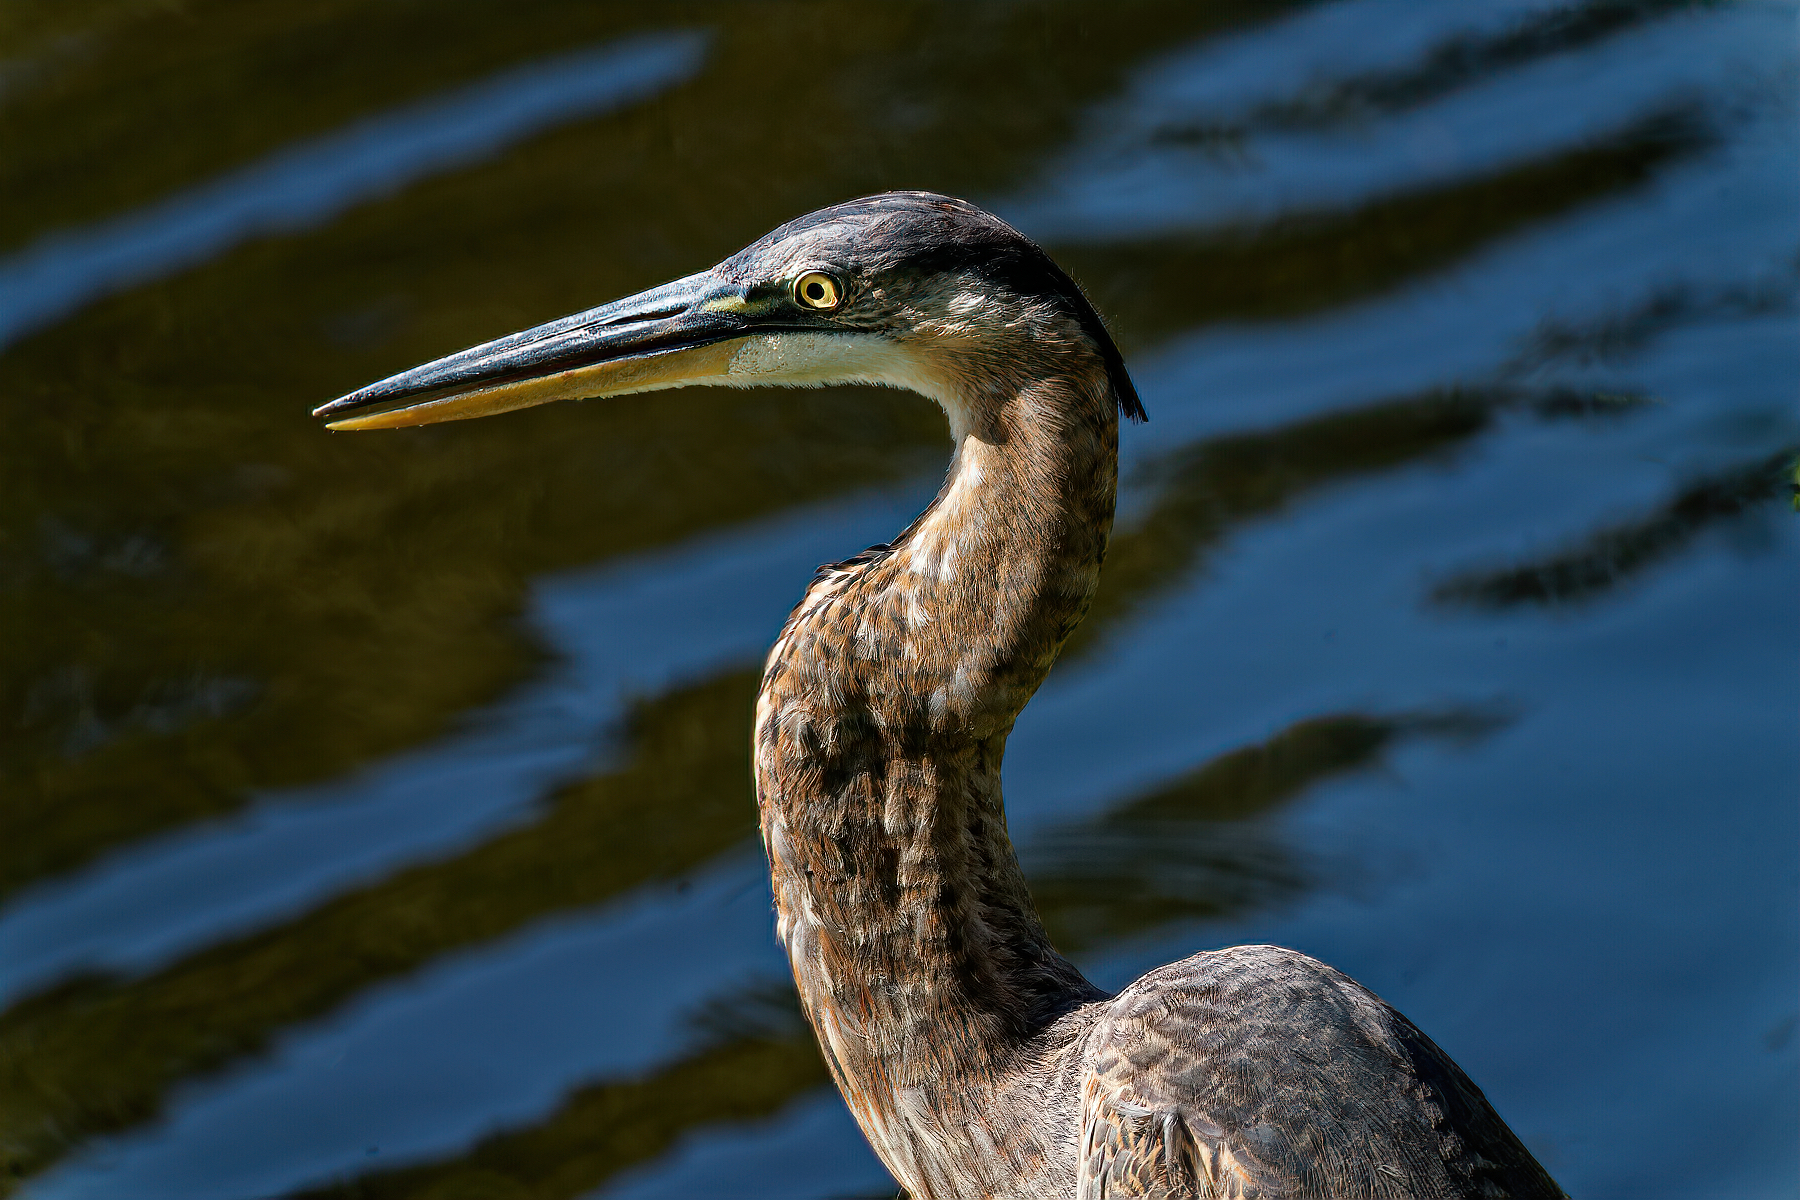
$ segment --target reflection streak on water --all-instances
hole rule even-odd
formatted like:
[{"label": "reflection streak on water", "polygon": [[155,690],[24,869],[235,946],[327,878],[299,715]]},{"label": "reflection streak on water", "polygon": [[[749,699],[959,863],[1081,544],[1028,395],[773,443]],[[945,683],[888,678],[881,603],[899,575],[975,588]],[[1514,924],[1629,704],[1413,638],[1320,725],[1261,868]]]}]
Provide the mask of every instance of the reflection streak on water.
[{"label": "reflection streak on water", "polygon": [[[1621,32],[1580,53],[1512,67],[1431,104],[1332,131],[1249,130],[1228,154],[1212,154],[1157,139],[1159,130],[1179,120],[1230,120],[1246,106],[1210,96],[1187,97],[1179,83],[1193,77],[1255,78],[1260,87],[1306,80],[1287,65],[1269,71],[1265,58],[1278,56],[1301,21],[1246,38],[1244,47],[1209,46],[1193,64],[1179,61],[1142,79],[1133,95],[1097,122],[1086,143],[1064,155],[1038,188],[1008,203],[1003,213],[1042,238],[1107,240],[1127,233],[1255,221],[1322,206],[1341,208],[1379,194],[1445,182],[1472,171],[1489,171],[1557,147],[1579,146],[1652,110],[1704,93],[1725,101],[1776,79],[1767,64],[1742,68],[1743,75],[1721,79],[1721,64],[1740,56],[1746,23],[1758,22],[1776,36],[1780,18],[1770,11],[1721,21],[1715,14],[1674,11],[1643,27]],[[1397,6],[1385,0],[1322,8],[1317,17],[1328,27],[1364,8],[1368,21]],[[1387,38],[1305,41],[1326,56],[1391,45]],[[1373,64],[1325,59],[1312,66],[1316,88]],[[1448,35],[1465,29],[1466,9],[1439,5],[1425,19]]]},{"label": "reflection streak on water", "polygon": [[[382,1162],[402,1161],[464,1144],[497,1123],[537,1119],[566,1089],[597,1076],[628,1076],[660,1064],[681,1051],[690,1036],[686,1015],[724,986],[752,975],[782,977],[786,964],[767,932],[769,899],[759,856],[733,853],[682,888],[652,888],[599,911],[548,921],[498,946],[449,957],[409,979],[371,990],[334,1022],[285,1036],[264,1060],[193,1089],[156,1138],[147,1161],[125,1153],[86,1183],[75,1169],[62,1187],[108,1189],[107,1176],[147,1171],[167,1193],[194,1196],[270,1195],[305,1180],[368,1167],[365,1147],[379,1145]],[[316,1115],[298,1127],[285,1117],[297,1107]],[[672,945],[684,948],[677,962],[667,952]]]},{"label": "reflection streak on water", "polygon": [[147,207],[86,228],[53,233],[0,262],[0,347],[102,296],[208,260],[247,238],[322,224],[358,203],[393,193],[422,178],[494,156],[519,141],[556,126],[639,101],[689,77],[700,68],[706,38],[698,33],[674,33],[634,38],[526,65],[439,97],[411,105],[289,149]]},{"label": "reflection streak on water", "polygon": [[445,855],[525,819],[551,784],[590,763],[594,731],[615,725],[626,699],[761,657],[813,566],[891,534],[931,493],[920,488],[803,512],[636,561],[541,582],[537,590],[536,621],[562,661],[550,678],[479,723],[475,732],[384,766],[363,781],[265,800],[241,817],[130,849],[72,878],[41,887],[0,912],[0,1001],[9,1000],[74,969],[144,972],[189,950],[291,915],[321,898],[423,858]]},{"label": "reflection streak on water", "polygon": [[869,1151],[847,1109],[836,1097],[820,1092],[795,1103],[775,1119],[732,1127],[707,1138],[694,1139],[654,1167],[636,1171],[590,1194],[592,1200],[659,1200],[672,1196],[704,1194],[727,1180],[779,1180],[783,1195],[801,1197],[885,1197],[894,1193],[892,1180]]}]

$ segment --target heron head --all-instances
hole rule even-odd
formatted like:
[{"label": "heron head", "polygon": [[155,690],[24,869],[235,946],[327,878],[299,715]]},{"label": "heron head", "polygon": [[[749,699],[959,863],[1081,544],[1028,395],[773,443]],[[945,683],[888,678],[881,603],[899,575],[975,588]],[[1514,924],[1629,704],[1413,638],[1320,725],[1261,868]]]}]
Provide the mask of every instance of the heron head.
[{"label": "heron head", "polygon": [[997,218],[966,202],[928,193],[906,192],[874,196],[820,210],[785,224],[709,270],[442,358],[357,390],[314,411],[336,430],[391,428],[484,416],[564,399],[608,397],[690,385],[781,386],[870,383],[909,388],[941,401],[955,420],[984,370],[990,379],[1023,347],[1063,346],[1093,355],[1125,415],[1142,420],[1142,409],[1118,351],[1082,292],[1037,246]]}]

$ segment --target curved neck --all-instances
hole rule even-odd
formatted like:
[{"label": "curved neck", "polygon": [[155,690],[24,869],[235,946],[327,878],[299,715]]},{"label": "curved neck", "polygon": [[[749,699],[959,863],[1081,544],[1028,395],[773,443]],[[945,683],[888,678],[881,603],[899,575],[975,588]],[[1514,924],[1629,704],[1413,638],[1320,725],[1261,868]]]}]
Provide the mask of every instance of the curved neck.
[{"label": "curved neck", "polygon": [[955,1142],[1048,1024],[1100,994],[1050,945],[1031,903],[1007,833],[1001,795],[1001,765],[1006,735],[1092,598],[1110,529],[1116,485],[1117,404],[1096,355],[1082,361],[1066,349],[1055,362],[1032,362],[1029,350],[1007,359],[1008,370],[965,385],[949,407],[958,448],[939,497],[885,554],[866,556],[820,573],[772,652],[758,708],[755,753],[759,796],[780,927],[805,1007],[843,1092],[880,1154],[916,1195],[939,1194],[925,1160],[941,1138]]}]

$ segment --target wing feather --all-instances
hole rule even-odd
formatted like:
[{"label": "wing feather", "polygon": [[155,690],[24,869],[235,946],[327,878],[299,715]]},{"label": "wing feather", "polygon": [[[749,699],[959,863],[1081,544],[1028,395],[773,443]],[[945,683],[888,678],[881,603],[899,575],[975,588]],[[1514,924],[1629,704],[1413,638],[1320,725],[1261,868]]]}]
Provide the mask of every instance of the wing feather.
[{"label": "wing feather", "polygon": [[1251,946],[1199,955],[1148,974],[1112,1001],[1089,1037],[1083,1083],[1078,1195],[1084,1200],[1125,1197],[1167,1200],[1322,1200],[1338,1197],[1463,1200],[1560,1200],[1563,1194],[1458,1068],[1429,1039],[1372,993],[1318,961],[1278,947]]}]

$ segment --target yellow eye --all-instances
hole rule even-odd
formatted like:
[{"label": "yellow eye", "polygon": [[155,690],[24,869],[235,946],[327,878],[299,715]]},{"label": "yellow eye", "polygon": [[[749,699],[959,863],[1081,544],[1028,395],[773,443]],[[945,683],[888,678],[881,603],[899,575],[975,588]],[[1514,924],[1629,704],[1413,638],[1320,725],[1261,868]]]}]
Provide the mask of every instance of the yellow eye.
[{"label": "yellow eye", "polygon": [[836,279],[826,273],[814,271],[805,273],[796,280],[793,289],[795,297],[803,306],[820,310],[834,309],[839,303],[841,298],[840,287]]}]

